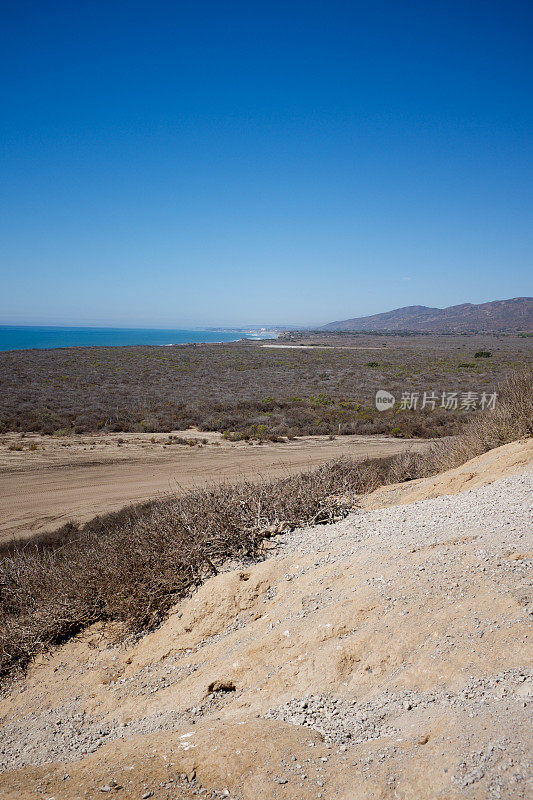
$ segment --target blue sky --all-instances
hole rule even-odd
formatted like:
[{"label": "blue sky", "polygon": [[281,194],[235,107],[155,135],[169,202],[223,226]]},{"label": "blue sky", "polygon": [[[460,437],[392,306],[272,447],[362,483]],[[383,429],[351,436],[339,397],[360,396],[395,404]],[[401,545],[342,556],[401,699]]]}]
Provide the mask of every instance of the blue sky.
[{"label": "blue sky", "polygon": [[0,323],[175,327],[261,323],[317,324],[413,304],[442,306],[532,294],[533,199],[532,8],[530,2],[452,1],[396,2],[166,2],[31,2],[3,3],[0,50],[3,77],[1,89]]}]

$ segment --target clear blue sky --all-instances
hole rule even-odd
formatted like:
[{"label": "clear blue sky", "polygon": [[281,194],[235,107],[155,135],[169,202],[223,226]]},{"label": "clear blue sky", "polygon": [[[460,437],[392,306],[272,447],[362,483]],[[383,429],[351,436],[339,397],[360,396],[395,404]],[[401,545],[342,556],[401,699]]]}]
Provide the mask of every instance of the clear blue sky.
[{"label": "clear blue sky", "polygon": [[43,1],[2,3],[1,173],[0,204],[1,263],[0,323],[182,327],[206,324],[284,323],[315,324],[415,304],[442,306],[532,294],[533,199],[532,3],[474,0],[274,2]]}]

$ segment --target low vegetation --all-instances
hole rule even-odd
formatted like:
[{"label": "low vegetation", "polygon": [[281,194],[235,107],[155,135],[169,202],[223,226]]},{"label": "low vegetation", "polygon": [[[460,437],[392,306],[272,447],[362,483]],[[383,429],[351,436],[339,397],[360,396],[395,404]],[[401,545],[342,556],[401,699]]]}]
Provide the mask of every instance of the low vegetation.
[{"label": "low vegetation", "polygon": [[[195,426],[204,431],[218,431],[234,439],[284,439],[302,435],[385,434],[398,429],[402,437],[438,437],[457,433],[471,412],[456,408],[420,409],[423,392],[493,392],[497,384],[523,363],[531,363],[532,353],[528,339],[516,336],[418,336],[291,333],[291,342],[321,345],[300,350],[264,347],[256,343],[159,347],[106,347],[0,352],[0,432],[80,433],[106,431],[170,432]],[[373,404],[377,389],[391,391],[399,401],[403,392],[419,392],[419,409],[378,412]]]},{"label": "low vegetation", "polygon": [[501,391],[497,408],[473,419],[457,439],[436,444],[425,454],[409,453],[391,458],[358,463],[345,459],[328,464],[312,472],[269,483],[222,486],[134,507],[93,521],[78,529],[74,524],[30,542],[4,545],[0,558],[0,674],[4,678],[44,650],[62,642],[96,622],[117,623],[122,635],[145,632],[160,622],[174,603],[188,594],[227,560],[259,557],[263,540],[274,532],[297,526],[329,521],[345,514],[357,495],[386,484],[425,476],[461,463],[493,447],[533,433],[532,374],[530,370],[510,379]]}]

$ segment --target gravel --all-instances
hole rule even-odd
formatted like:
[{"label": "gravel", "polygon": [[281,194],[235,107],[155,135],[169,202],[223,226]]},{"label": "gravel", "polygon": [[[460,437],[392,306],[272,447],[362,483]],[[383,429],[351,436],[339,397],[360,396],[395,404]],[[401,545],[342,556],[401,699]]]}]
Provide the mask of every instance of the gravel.
[{"label": "gravel", "polygon": [[438,543],[443,535],[449,535],[451,526],[456,537],[471,533],[476,529],[485,533],[488,519],[492,537],[498,545],[499,533],[507,536],[512,532],[517,542],[533,530],[533,507],[532,503],[533,473],[529,472],[506,478],[480,488],[410,504],[371,511],[362,511],[351,514],[344,520],[335,524],[300,529],[276,538],[279,542],[277,556],[283,556],[295,552],[303,555],[312,554],[319,556],[316,566],[330,561],[332,547],[342,541],[343,549],[341,558],[356,553],[361,542],[376,537],[381,539],[382,548],[390,547],[391,532],[407,546],[411,539],[417,546]]},{"label": "gravel", "polygon": [[[447,709],[457,709],[473,715],[486,707],[487,703],[514,703],[516,714],[533,702],[533,672],[529,670],[510,670],[489,678],[473,679],[459,692],[440,691],[422,692],[409,691],[399,692],[385,692],[366,702],[337,698],[330,696],[312,695],[292,700],[276,709],[271,709],[264,717],[271,719],[279,719],[294,725],[309,727],[323,735],[325,741],[339,746],[358,744],[387,736],[394,737],[401,733],[401,723],[406,714],[415,711],[429,710],[439,713]],[[524,687],[528,694],[525,700]]]}]

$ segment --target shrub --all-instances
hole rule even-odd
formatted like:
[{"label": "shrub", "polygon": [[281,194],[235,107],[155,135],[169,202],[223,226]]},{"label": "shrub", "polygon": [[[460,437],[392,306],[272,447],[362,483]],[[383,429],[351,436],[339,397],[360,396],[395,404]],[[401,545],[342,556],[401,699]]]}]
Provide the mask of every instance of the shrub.
[{"label": "shrub", "polygon": [[474,358],[490,358],[493,354],[489,351],[478,350],[474,355]]},{"label": "shrub", "polygon": [[328,508],[327,499],[333,492],[360,492],[376,486],[385,467],[381,462],[364,464],[354,471],[352,462],[345,460],[322,467],[314,472],[280,480],[274,483],[245,483],[192,492],[169,500],[157,501],[94,520],[81,528],[70,525],[54,535],[46,534],[32,542],[6,545],[0,564],[0,675],[5,675],[17,666],[23,666],[39,652],[65,640],[96,621],[122,622],[125,632],[147,630],[159,622],[178,599],[185,596],[228,558],[258,556],[263,538],[281,521],[293,526],[332,519],[340,511]]},{"label": "shrub", "polygon": [[274,409],[275,405],[275,401],[273,397],[268,396],[261,401],[261,409],[266,412],[272,412]]},{"label": "shrub", "polygon": [[254,425],[250,427],[249,432],[249,437],[261,441],[280,441],[280,437],[273,431],[267,427],[267,425],[259,423]]},{"label": "shrub", "polygon": [[226,431],[223,433],[223,437],[228,440],[234,442],[239,441],[246,440],[250,439],[250,433],[243,431]]}]

